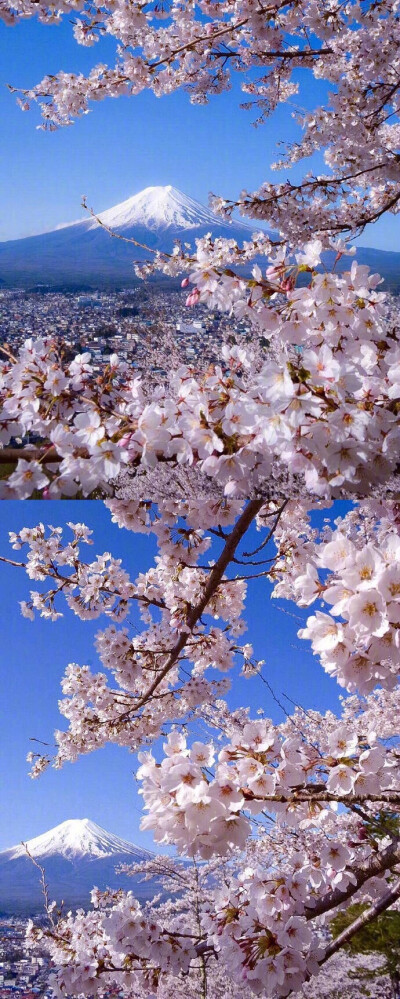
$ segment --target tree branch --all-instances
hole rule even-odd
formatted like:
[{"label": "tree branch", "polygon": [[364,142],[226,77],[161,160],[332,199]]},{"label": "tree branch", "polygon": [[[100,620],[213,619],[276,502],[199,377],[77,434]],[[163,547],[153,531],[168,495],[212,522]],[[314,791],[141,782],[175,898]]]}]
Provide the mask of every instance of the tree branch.
[{"label": "tree branch", "polygon": [[349,886],[344,891],[339,888],[334,889],[322,898],[312,907],[307,907],[306,914],[308,919],[313,919],[317,916],[321,915],[335,908],[354,895],[363,884],[371,878],[380,875],[400,862],[400,839],[394,839],[382,852],[379,856],[374,855],[364,864],[352,871],[356,878],[356,883]]},{"label": "tree branch", "polygon": [[400,898],[400,879],[392,888],[368,909],[365,911],[328,946],[323,959],[319,962],[321,966],[338,950],[342,947],[363,927],[371,922]]},{"label": "tree branch", "polygon": [[211,598],[216,591],[224,573],[236,550],[237,546],[264,503],[263,498],[249,501],[230,534],[222,552],[211,572],[201,600],[189,611],[187,618],[187,627],[180,635],[170,654],[166,664],[143,696],[133,705],[131,709],[119,718],[119,722],[138,710],[147,702],[162,681],[175,664],[180,654],[184,649],[190,634],[206,608]]}]

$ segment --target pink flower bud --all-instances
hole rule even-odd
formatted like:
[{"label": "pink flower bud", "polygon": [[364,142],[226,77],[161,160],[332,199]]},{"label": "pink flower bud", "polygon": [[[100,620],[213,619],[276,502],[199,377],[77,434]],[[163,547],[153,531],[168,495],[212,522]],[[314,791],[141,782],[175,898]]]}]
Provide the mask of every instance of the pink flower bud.
[{"label": "pink flower bud", "polygon": [[200,292],[198,288],[195,288],[191,293],[186,300],[186,306],[192,306],[196,305],[200,298]]},{"label": "pink flower bud", "polygon": [[132,438],[132,434],[127,433],[117,442],[119,447],[128,447],[131,442]]},{"label": "pink flower bud", "polygon": [[189,284],[189,278],[187,277],[182,280],[181,285],[182,288],[186,288]]}]

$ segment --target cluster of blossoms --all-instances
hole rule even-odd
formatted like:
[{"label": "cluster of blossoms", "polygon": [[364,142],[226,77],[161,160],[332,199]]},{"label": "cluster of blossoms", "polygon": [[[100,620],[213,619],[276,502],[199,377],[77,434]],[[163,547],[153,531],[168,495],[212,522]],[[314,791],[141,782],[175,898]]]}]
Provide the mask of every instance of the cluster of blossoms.
[{"label": "cluster of blossoms", "polygon": [[[215,761],[215,745],[196,742],[188,748],[184,735],[173,732],[164,746],[166,756],[160,766],[151,753],[142,755],[137,777],[143,781],[143,795],[148,815],[143,822],[144,828],[153,828],[156,841],[176,843],[180,853],[198,853],[206,858],[212,854],[225,854],[234,845],[243,847],[251,831],[250,822],[240,814],[244,810],[257,816],[270,806],[281,820],[296,827],[309,820],[326,822],[326,811],[329,801],[348,796],[362,800],[393,790],[393,798],[400,793],[397,769],[398,753],[389,751],[379,743],[376,733],[360,736],[355,726],[335,721],[335,729],[331,731],[331,718],[324,718],[324,739],[308,745],[301,730],[286,737],[268,720],[250,721],[219,751],[213,777],[209,772]],[[344,864],[351,860],[349,850],[339,850]],[[315,801],[322,802],[319,817],[315,808]],[[333,854],[336,847],[330,842]]]},{"label": "cluster of blossoms", "polygon": [[[53,941],[53,958],[64,967],[55,990],[59,996],[80,994],[93,995],[107,988],[107,978],[115,981],[115,971],[121,988],[127,991],[141,988],[146,985],[149,990],[156,985],[160,972],[187,970],[191,962],[196,956],[195,948],[184,939],[173,950],[168,939],[169,935],[154,918],[147,918],[140,905],[131,893],[127,893],[109,910],[98,911],[80,912],[77,919],[71,914],[62,921],[62,932]],[[33,943],[40,943],[45,936],[44,932],[31,924],[28,929],[28,938]],[[148,969],[149,959],[154,967]],[[121,970],[121,959],[126,968]]]},{"label": "cluster of blossoms", "polygon": [[[146,881],[156,882],[162,890],[155,901],[140,905],[131,893],[92,890],[92,903],[95,911],[91,913],[80,912],[72,919],[70,914],[56,924],[53,904],[49,906],[50,934],[45,926],[29,925],[27,937],[29,947],[43,946],[46,942],[51,946],[54,963],[64,966],[61,974],[52,980],[53,990],[60,997],[80,990],[86,995],[95,992],[101,996],[117,982],[122,991],[139,999],[156,996],[159,986],[163,999],[196,999],[203,993],[205,981],[212,999],[226,999],[227,995],[241,999],[251,999],[253,992],[242,983],[237,988],[226,972],[224,965],[211,957],[211,948],[204,948],[197,954],[203,934],[199,920],[199,911],[206,901],[211,905],[216,884],[221,885],[227,871],[220,861],[201,865],[182,863],[164,856],[155,856],[150,860],[126,866],[125,873],[139,875]],[[82,956],[86,950],[86,963],[76,961],[76,949]],[[117,969],[122,954],[125,967]],[[171,948],[172,933],[177,945]]]},{"label": "cluster of blossoms", "polygon": [[[341,236],[352,237],[386,211],[397,212],[400,196],[400,172],[398,152],[400,0],[361,4],[354,0],[289,0],[262,5],[258,0],[200,0],[189,5],[173,0],[143,6],[141,0],[114,0],[101,6],[81,0],[62,0],[55,6],[29,0],[0,0],[0,16],[9,24],[34,16],[49,24],[73,13],[76,41],[89,46],[109,35],[118,42],[117,64],[111,68],[101,63],[87,75],[64,72],[50,76],[23,95],[22,106],[38,100],[47,126],[54,128],[87,111],[91,101],[152,89],[157,97],[183,86],[200,104],[230,86],[231,72],[240,74],[243,89],[262,120],[299,91],[298,69],[333,87],[324,105],[299,115],[304,134],[287,149],[286,164],[293,164],[323,149],[327,172],[298,182],[265,183],[253,194],[243,190],[236,202],[213,196],[213,208],[229,218],[236,207],[246,217],[269,226],[275,237],[258,232],[240,248],[234,240],[205,238],[198,243],[195,255],[177,247],[168,258],[159,254],[142,269],[145,274],[160,266],[169,274],[189,272],[183,283],[193,285],[187,303],[203,302],[249,320],[275,344],[261,364],[250,347],[227,350],[212,371],[199,373],[190,368],[178,368],[168,385],[151,392],[113,355],[105,372],[95,380],[87,353],[65,365],[51,343],[27,341],[18,358],[8,357],[0,372],[1,442],[31,430],[47,443],[41,451],[23,453],[0,494],[4,498],[28,498],[36,489],[51,497],[113,493],[114,483],[126,469],[183,468],[197,470],[227,495],[253,495],[288,468],[311,493],[327,497],[346,492],[363,496],[379,483],[385,486],[399,466],[399,336],[387,321],[377,279],[355,263],[345,275],[315,273],[324,248],[337,258],[348,252]],[[264,274],[257,263],[249,280],[239,266],[261,256],[270,258]],[[311,272],[309,287],[296,287],[297,273]]]},{"label": "cluster of blossoms", "polygon": [[95,618],[104,613],[116,620],[122,619],[127,613],[129,599],[133,597],[134,589],[128,574],[121,566],[121,560],[114,559],[109,552],[99,556],[93,562],[83,563],[80,554],[80,545],[93,543],[90,537],[92,531],[82,524],[67,522],[73,537],[65,546],[62,541],[62,528],[50,528],[48,534],[42,522],[34,528],[24,528],[18,533],[10,532],[10,542],[14,550],[21,550],[25,545],[27,549],[25,568],[29,579],[40,581],[50,578],[54,579],[54,586],[44,594],[37,591],[30,591],[30,600],[21,602],[21,613],[33,621],[36,612],[55,621],[62,614],[54,605],[58,594],[62,592],[70,608],[83,620]]},{"label": "cluster of blossoms", "polygon": [[232,295],[233,278],[227,278],[223,303],[220,284],[213,290],[213,276],[204,279],[200,298],[253,317],[258,327],[272,335],[275,347],[255,366],[252,347],[224,346],[222,364],[202,373],[183,366],[173,373],[168,383],[151,389],[114,356],[100,378],[92,377],[89,354],[82,354],[65,367],[55,347],[45,341],[27,341],[18,357],[1,365],[0,386],[2,441],[5,446],[16,433],[34,432],[48,442],[38,454],[19,458],[15,471],[1,485],[1,498],[27,498],[38,488],[47,497],[89,495],[96,489],[111,493],[110,479],[115,481],[124,469],[179,467],[195,468],[227,495],[253,495],[288,470],[310,493],[327,497],[345,494],[364,495],[379,483],[385,485],[400,466],[400,432],[398,411],[400,390],[400,351],[397,332],[387,326],[384,296],[375,290],[378,279],[353,261],[351,270],[340,276],[312,272],[310,286],[286,289],[283,302],[276,292],[276,302],[265,306],[263,296],[264,280],[260,272],[249,297],[245,280]]},{"label": "cluster of blossoms", "polygon": [[[300,606],[308,606],[317,600],[329,605],[329,613],[318,611],[307,620],[306,627],[299,632],[299,637],[311,640],[313,650],[319,657],[324,669],[349,691],[369,692],[377,685],[391,689],[396,686],[400,668],[400,643],[399,639],[400,607],[400,541],[397,522],[388,520],[366,538],[364,521],[351,531],[352,515],[336,528],[326,533],[325,539],[316,544],[306,536],[294,538],[292,530],[287,531],[281,522],[280,544],[286,553],[276,565],[277,575],[281,577],[274,590],[273,596],[291,598]],[[288,558],[288,544],[291,550]]]},{"label": "cluster of blossoms", "polygon": [[[395,556],[398,551],[399,510],[396,502],[371,499],[351,508],[345,516],[316,529],[308,500],[278,502],[225,500],[204,502],[168,499],[155,508],[142,501],[107,501],[114,521],[122,528],[156,535],[160,551],[153,566],[133,581],[117,562],[108,576],[103,556],[85,565],[77,546],[92,539],[84,525],[72,524],[73,540],[64,544],[60,529],[52,528],[47,538],[43,525],[10,536],[14,549],[28,549],[27,561],[19,563],[53,595],[43,592],[40,613],[56,618],[63,595],[73,612],[80,614],[88,590],[92,616],[111,615],[113,622],[98,634],[96,644],[105,671],[93,674],[89,668],[71,665],[64,679],[61,709],[70,722],[69,731],[55,734],[59,746],[55,767],[112,741],[133,750],[147,746],[168,729],[163,754],[142,749],[138,773],[146,809],[142,827],[153,832],[156,841],[175,845],[179,853],[192,858],[196,877],[203,877],[202,889],[188,897],[172,860],[178,896],[149,910],[123,891],[102,900],[94,893],[95,910],[62,917],[39,932],[59,969],[55,986],[60,996],[83,993],[94,996],[114,983],[126,994],[153,997],[178,994],[186,974],[195,994],[216,976],[215,997],[237,993],[279,997],[303,989],[344,942],[329,940],[327,925],[337,911],[358,902],[365,906],[368,921],[400,898],[398,814],[400,801],[398,734],[400,695],[394,667],[344,697],[340,714],[297,708],[279,724],[242,707],[232,711],[224,698],[228,678],[218,676],[241,666],[253,684],[263,672],[250,644],[240,645],[247,575],[269,579],[271,591],[304,606],[322,598],[332,609],[325,615],[334,629],[340,616],[349,656],[370,656],[376,663],[385,662],[387,628],[397,629],[392,608],[398,595]],[[135,599],[143,620],[143,629],[132,638],[127,627],[118,625],[120,599],[129,607]],[[363,611],[363,599],[379,601],[386,627],[376,627],[375,616]],[[311,639],[325,667],[325,649],[315,646],[312,616],[299,636]],[[260,531],[261,541],[249,551],[249,530],[253,524]],[[34,775],[39,774],[51,760],[34,757]],[[193,738],[190,725],[202,727],[204,738]],[[316,512],[326,509],[322,500],[314,500]],[[51,599],[54,616],[45,611]],[[354,678],[345,685],[355,690]]]}]

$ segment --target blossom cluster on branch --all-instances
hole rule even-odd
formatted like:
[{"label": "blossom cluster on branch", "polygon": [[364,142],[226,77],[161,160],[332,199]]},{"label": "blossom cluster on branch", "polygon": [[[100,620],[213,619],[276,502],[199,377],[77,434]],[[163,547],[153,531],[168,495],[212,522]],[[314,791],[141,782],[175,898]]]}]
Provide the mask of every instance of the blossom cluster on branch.
[{"label": "blossom cluster on branch", "polygon": [[[107,615],[112,621],[95,640],[103,667],[101,673],[72,663],[66,671],[60,708],[70,724],[67,732],[56,732],[57,757],[30,754],[35,777],[51,763],[58,767],[110,742],[139,751],[139,779],[147,813],[142,822],[158,842],[174,844],[180,854],[192,858],[206,879],[197,901],[165,912],[160,904],[146,910],[128,892],[109,897],[88,913],[63,915],[38,934],[47,941],[58,972],[58,994],[98,994],[113,982],[128,995],[166,996],[172,979],[188,974],[206,982],[216,963],[235,989],[238,982],[256,995],[283,997],[301,989],[356,931],[358,921],[332,942],[324,929],[337,911],[359,901],[366,906],[363,921],[370,920],[400,899],[399,773],[398,720],[400,701],[398,649],[400,593],[398,564],[400,513],[396,501],[365,500],[319,530],[312,523],[312,509],[325,510],[323,500],[250,501],[226,499],[205,503],[169,499],[154,507],[148,502],[107,500],[113,520],[123,529],[155,534],[159,551],[154,566],[134,579],[110,553],[85,562],[80,549],[91,540],[89,528],[70,522],[71,540],[64,540],[61,529],[42,525],[10,535],[14,550],[27,554],[19,564],[39,585],[20,609],[30,619],[37,613],[56,621],[63,602],[83,619]],[[257,577],[270,584],[270,595],[293,600],[300,608],[318,604],[298,633],[346,690],[339,714],[297,707],[278,724],[243,707],[231,712],[227,698],[231,676],[240,666],[245,683],[268,683],[268,668],[255,658],[251,644],[242,640],[247,581]],[[133,600],[137,603],[144,624],[132,637],[124,622]],[[183,920],[192,921],[195,910],[197,923],[183,935]],[[163,752],[148,747],[163,734]]]},{"label": "blossom cluster on branch", "polygon": [[[325,930],[336,910],[361,902],[363,925],[398,902],[400,861],[398,747],[400,596],[398,503],[387,498],[399,472],[400,340],[377,277],[354,261],[343,274],[325,272],[323,250],[333,250],[337,259],[349,252],[346,242],[387,211],[397,212],[400,199],[399,132],[400,0],[360,3],[355,0],[189,0],[113,2],[0,0],[0,14],[8,24],[33,15],[48,23],[73,14],[77,41],[90,45],[107,33],[119,43],[115,68],[99,65],[87,75],[58,73],[23,94],[22,106],[39,100],[47,127],[54,128],[87,111],[92,100],[151,89],[159,96],[183,86],[198,103],[229,87],[231,73],[241,73],[244,91],[262,119],[298,92],[302,69],[329,88],[324,105],[299,114],[304,135],[286,150],[288,166],[323,150],[327,173],[242,191],[236,201],[213,197],[213,208],[229,218],[234,210],[272,229],[240,247],[233,241],[205,237],[190,254],[180,247],[144,265],[144,276],[159,266],[170,275],[183,274],[190,307],[200,301],[249,321],[265,343],[225,346],[219,362],[205,372],[199,364],[180,368],[155,387],[112,355],[106,369],[95,378],[89,353],[67,361],[61,348],[46,340],[27,341],[16,358],[6,347],[0,371],[0,428],[4,459],[11,439],[32,432],[44,440],[43,448],[22,450],[15,470],[1,486],[2,498],[54,497],[113,493],[122,471],[190,468],[220,490],[220,498],[205,501],[164,499],[156,511],[148,502],[108,500],[113,519],[123,528],[156,534],[159,550],[155,565],[136,579],[109,552],[85,562],[80,549],[92,539],[85,525],[71,523],[72,538],[64,542],[61,530],[40,525],[11,536],[14,549],[27,555],[19,564],[38,585],[21,605],[24,616],[57,620],[64,602],[82,619],[109,618],[96,640],[102,671],[70,663],[63,680],[62,710],[69,730],[56,733],[57,757],[31,755],[34,775],[112,742],[141,753],[138,773],[147,812],[143,826],[195,861],[215,865],[177,911],[142,907],[128,892],[102,901],[95,892],[93,911],[51,917],[47,931],[30,930],[33,942],[44,934],[57,966],[59,994],[99,994],[113,982],[126,994],[164,998],[187,979],[194,993],[207,997],[207,981],[215,982],[215,996],[237,992],[277,997],[301,990],[360,927],[359,918],[332,942]],[[256,576],[273,585],[273,595],[313,609],[298,634],[345,692],[339,714],[297,707],[279,724],[246,708],[228,709],[228,687],[239,666],[248,683],[268,683],[267,672],[243,637],[247,580]],[[320,532],[310,523],[310,511],[346,494],[358,499],[376,493]],[[144,626],[132,636],[125,620],[135,600]],[[250,553],[245,545],[253,524],[260,530],[261,542]],[[286,499],[270,498],[286,473]],[[251,278],[238,268],[252,261]],[[164,751],[149,746],[163,736]]]},{"label": "blossom cluster on branch", "polygon": [[249,294],[248,281],[218,275],[211,269],[202,278],[193,273],[201,300],[252,318],[258,330],[272,336],[273,349],[256,358],[251,346],[224,346],[221,363],[204,372],[183,365],[155,389],[112,354],[105,370],[95,378],[89,353],[80,355],[67,364],[56,345],[46,340],[27,341],[17,358],[9,357],[0,365],[1,439],[4,447],[14,435],[33,432],[48,442],[34,457],[23,449],[15,470],[1,485],[1,498],[27,498],[40,489],[46,497],[89,495],[96,489],[113,493],[111,483],[125,469],[193,467],[219,487],[222,494],[244,496],[262,494],[268,482],[290,472],[310,494],[328,497],[346,494],[363,496],[379,483],[385,488],[400,467],[400,358],[399,335],[386,319],[384,294],[375,290],[379,279],[355,262],[342,276],[315,272],[315,248],[306,250],[311,284],[295,288],[291,279],[285,288],[288,261],[272,265],[267,279],[257,266]]},{"label": "blossom cluster on branch", "polygon": [[[266,183],[253,194],[243,191],[236,202],[214,197],[212,207],[229,218],[235,208],[258,225],[265,222],[274,233],[257,232],[240,247],[235,241],[208,235],[189,251],[179,246],[170,254],[158,253],[138,270],[145,276],[160,268],[170,275],[184,273],[183,285],[193,284],[187,302],[192,307],[199,301],[249,321],[270,345],[263,355],[243,344],[221,351],[221,363],[204,372],[197,367],[179,367],[168,382],[150,387],[114,356],[98,378],[94,376],[88,353],[66,363],[57,347],[48,341],[27,341],[17,358],[8,353],[0,371],[1,437],[4,461],[10,438],[31,432],[43,439],[47,447],[12,454],[18,465],[1,488],[2,498],[27,498],[38,490],[51,497],[113,493],[113,484],[127,470],[193,468],[228,496],[265,494],[267,482],[289,472],[312,494],[328,497],[346,493],[362,497],[379,483],[385,488],[399,468],[399,334],[388,314],[377,276],[355,262],[344,274],[318,272],[324,248],[339,258],[349,250],[342,237],[351,238],[386,211],[397,213],[400,195],[399,138],[399,0],[362,5],[354,0],[272,0],[265,5],[257,0],[131,2],[117,0],[100,6],[87,0],[61,0],[57,6],[23,0],[0,0],[0,14],[9,25],[32,15],[47,23],[74,14],[76,40],[88,46],[108,34],[119,42],[117,67],[96,66],[87,77],[63,72],[47,78],[24,95],[23,106],[38,99],[49,128],[64,124],[106,95],[136,94],[150,87],[158,96],[183,86],[200,103],[230,86],[231,73],[238,73],[263,120],[279,104],[295,95],[306,72],[330,87],[323,105],[299,115],[304,135],[287,150],[288,165],[323,149],[328,174],[306,175],[300,183]],[[307,274],[308,285],[300,287],[297,278]],[[251,278],[242,273],[255,260]],[[259,264],[267,256],[265,271]]]}]

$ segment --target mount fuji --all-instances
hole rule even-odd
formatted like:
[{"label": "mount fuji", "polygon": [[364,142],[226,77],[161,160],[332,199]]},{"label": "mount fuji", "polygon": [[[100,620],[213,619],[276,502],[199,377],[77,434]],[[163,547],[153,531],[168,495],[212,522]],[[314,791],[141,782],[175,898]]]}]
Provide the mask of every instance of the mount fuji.
[{"label": "mount fuji", "polygon": [[[160,887],[154,880],[143,882],[141,878],[115,874],[115,868],[124,863],[132,864],[152,859],[151,853],[112,834],[88,819],[71,819],[28,841],[26,846],[32,859],[44,869],[50,897],[60,903],[62,899],[67,907],[81,906],[86,907],[90,904],[90,891],[95,886],[103,890],[107,887],[131,890],[139,899],[151,898]],[[27,854],[25,847],[21,844],[0,852],[0,912],[6,914],[30,914],[43,911],[43,898],[40,880],[40,872]]]},{"label": "mount fuji", "polygon": [[[236,239],[239,244],[250,239],[253,231],[260,227],[255,224],[248,225],[237,220],[227,221],[174,187],[169,185],[148,187],[119,204],[99,214],[101,221],[120,238],[114,238],[90,216],[68,223],[63,223],[53,230],[29,237],[0,243],[0,286],[28,288],[37,285],[66,289],[110,287],[117,288],[137,285],[139,281],[134,272],[133,262],[152,259],[151,249],[171,252],[177,239],[195,248],[195,240],[211,232],[214,237],[220,236]],[[388,288],[398,293],[400,289],[400,253],[358,246],[356,256],[359,263],[365,264],[382,275]],[[167,278],[160,273],[154,280],[159,283],[179,286],[179,280]],[[324,254],[324,264],[329,268],[333,266],[334,252]],[[343,256],[337,268],[343,270],[349,267],[349,259]],[[149,250],[125,241],[129,237],[146,246]],[[259,262],[264,267],[266,261],[263,257]]]},{"label": "mount fuji", "polygon": [[215,236],[234,238],[241,242],[251,237],[253,229],[241,222],[225,220],[172,186],[147,188],[123,202],[99,214],[101,221],[122,239],[112,238],[91,216],[58,226],[55,230],[29,237],[0,243],[0,281],[3,286],[27,286],[36,283],[55,285],[60,283],[97,285],[101,283],[120,285],[137,283],[132,262],[151,259],[151,253],[123,239],[132,238],[154,250],[171,251],[177,238],[195,248],[195,240],[211,232]]}]

